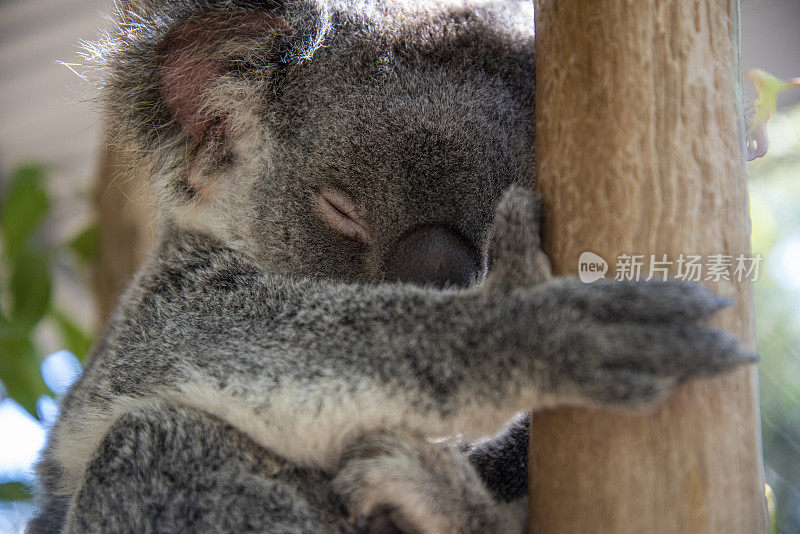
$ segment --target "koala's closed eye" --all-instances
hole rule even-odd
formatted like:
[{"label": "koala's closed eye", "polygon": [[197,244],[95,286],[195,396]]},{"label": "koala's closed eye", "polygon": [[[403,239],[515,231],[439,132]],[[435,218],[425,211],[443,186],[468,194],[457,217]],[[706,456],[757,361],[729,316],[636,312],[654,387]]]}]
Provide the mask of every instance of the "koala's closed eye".
[{"label": "koala's closed eye", "polygon": [[316,203],[318,211],[323,221],[338,232],[368,245],[372,243],[372,238],[370,230],[365,218],[365,210],[361,208],[346,194],[340,191],[328,188],[316,194]]}]

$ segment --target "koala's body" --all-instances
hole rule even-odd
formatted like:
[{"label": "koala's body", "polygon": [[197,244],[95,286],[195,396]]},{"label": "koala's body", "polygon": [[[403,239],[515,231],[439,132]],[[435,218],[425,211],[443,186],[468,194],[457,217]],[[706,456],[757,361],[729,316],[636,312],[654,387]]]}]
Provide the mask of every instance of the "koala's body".
[{"label": "koala's body", "polygon": [[[716,373],[753,359],[724,334],[696,324],[727,303],[700,287],[684,284],[582,283],[571,279],[552,279],[538,245],[537,204],[532,195],[534,86],[532,13],[528,2],[267,2],[236,0],[150,0],[131,10],[105,45],[106,105],[111,131],[151,173],[163,216],[161,245],[130,286],[78,383],[67,394],[39,466],[43,505],[30,531],[486,532],[519,529],[524,512],[528,429],[526,417],[505,423],[521,410],[566,404],[634,406],[657,400],[685,378]],[[430,442],[429,437],[496,435],[471,445]]]}]

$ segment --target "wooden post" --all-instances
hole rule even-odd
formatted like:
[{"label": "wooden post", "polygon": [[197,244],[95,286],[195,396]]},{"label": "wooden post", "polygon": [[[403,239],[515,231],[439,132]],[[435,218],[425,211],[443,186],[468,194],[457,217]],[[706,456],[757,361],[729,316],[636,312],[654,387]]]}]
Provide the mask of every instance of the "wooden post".
[{"label": "wooden post", "polygon": [[93,277],[93,281],[101,326],[105,323],[116,307],[120,296],[130,282],[132,277],[154,246],[157,232],[157,222],[154,196],[149,185],[149,177],[138,175],[122,148],[112,142],[106,142],[98,169],[96,197],[100,232],[100,251]]},{"label": "wooden post", "polygon": [[[576,273],[580,252],[593,251],[608,261],[612,278],[619,254],[644,254],[648,266],[650,253],[676,260],[682,254],[748,255],[750,233],[738,60],[738,0],[535,0],[537,61],[537,142],[538,185],[545,207],[545,246],[557,274]],[[643,415],[624,415],[584,409],[559,409],[534,415],[531,460],[531,533],[754,533],[765,531],[764,495],[755,369],[750,367],[719,378],[689,383],[653,412]],[[721,314],[713,323],[737,334],[744,343],[753,346],[754,334],[752,291],[748,282],[704,282],[737,300],[737,306]]]}]

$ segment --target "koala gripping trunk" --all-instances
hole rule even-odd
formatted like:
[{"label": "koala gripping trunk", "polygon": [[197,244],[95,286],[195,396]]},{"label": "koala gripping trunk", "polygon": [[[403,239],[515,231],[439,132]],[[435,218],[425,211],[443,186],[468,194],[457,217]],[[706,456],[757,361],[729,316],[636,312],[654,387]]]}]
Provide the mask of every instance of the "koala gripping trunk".
[{"label": "koala gripping trunk", "polygon": [[[544,245],[557,275],[576,271],[580,254],[590,250],[608,261],[612,278],[619,255],[644,254],[643,277],[647,277],[650,254],[676,261],[682,253],[702,256],[751,254],[738,56],[739,17],[738,0],[690,0],[678,2],[603,0],[598,2],[535,0],[537,61],[537,172],[545,213]],[[534,415],[531,459],[531,531],[540,534],[563,532],[718,532],[741,533],[764,532],[765,525],[756,372],[752,365],[723,377],[689,383],[652,413],[630,416],[578,409],[559,409]],[[746,345],[754,342],[753,300],[750,283],[722,280],[708,283],[716,292],[736,298],[737,306],[716,318],[716,325],[735,333]]]}]

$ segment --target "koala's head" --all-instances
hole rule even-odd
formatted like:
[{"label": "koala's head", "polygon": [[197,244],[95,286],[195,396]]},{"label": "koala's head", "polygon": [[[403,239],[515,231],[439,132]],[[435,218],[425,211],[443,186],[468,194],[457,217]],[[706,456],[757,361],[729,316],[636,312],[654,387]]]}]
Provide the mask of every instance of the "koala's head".
[{"label": "koala's head", "polygon": [[137,9],[121,14],[122,21],[108,45],[105,101],[113,136],[136,151],[135,165],[146,165],[157,187],[160,207],[172,227],[206,232],[253,256],[266,270],[294,275],[366,282],[397,280],[440,286],[465,286],[480,280],[485,274],[494,211],[503,191],[513,183],[532,184],[534,107],[533,20],[528,1],[466,5],[456,2],[362,2],[199,0],[143,0]]}]

